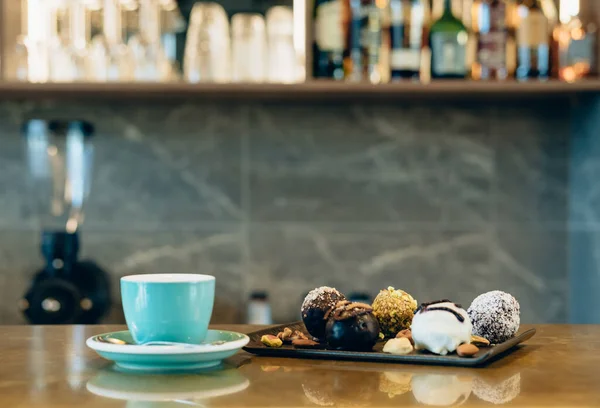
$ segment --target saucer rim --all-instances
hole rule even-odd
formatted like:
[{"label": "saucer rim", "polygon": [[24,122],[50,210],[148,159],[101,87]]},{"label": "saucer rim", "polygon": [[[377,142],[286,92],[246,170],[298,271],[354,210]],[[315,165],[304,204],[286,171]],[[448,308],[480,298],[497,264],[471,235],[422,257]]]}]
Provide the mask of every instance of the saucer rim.
[{"label": "saucer rim", "polygon": [[239,350],[248,344],[250,339],[246,334],[238,332],[226,330],[213,330],[209,329],[208,332],[230,333],[242,336],[242,338],[238,340],[229,341],[223,344],[215,345],[209,344],[205,346],[196,348],[185,348],[178,346],[162,346],[124,345],[114,344],[101,342],[96,340],[97,337],[110,335],[116,333],[129,332],[129,330],[121,330],[103,333],[91,336],[86,341],[86,345],[93,350],[103,352],[123,354],[150,355],[167,355],[206,354]]}]

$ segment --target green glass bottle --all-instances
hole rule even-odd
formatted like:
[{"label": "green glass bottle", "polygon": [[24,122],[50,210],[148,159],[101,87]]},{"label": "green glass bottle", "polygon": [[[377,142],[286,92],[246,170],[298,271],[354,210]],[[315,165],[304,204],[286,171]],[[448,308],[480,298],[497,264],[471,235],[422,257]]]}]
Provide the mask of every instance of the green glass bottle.
[{"label": "green glass bottle", "polygon": [[452,13],[451,0],[445,0],[444,5],[444,11],[441,17],[431,26],[430,33],[431,63],[431,77],[435,79],[463,79],[467,77],[468,73],[466,58],[467,54],[468,33],[466,28],[460,19],[456,18]]}]

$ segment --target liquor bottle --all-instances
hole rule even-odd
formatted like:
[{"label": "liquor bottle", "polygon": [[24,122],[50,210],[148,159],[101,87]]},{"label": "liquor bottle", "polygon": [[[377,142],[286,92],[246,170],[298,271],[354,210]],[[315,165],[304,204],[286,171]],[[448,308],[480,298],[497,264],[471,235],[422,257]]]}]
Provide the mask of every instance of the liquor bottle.
[{"label": "liquor bottle", "polygon": [[344,80],[343,58],[344,44],[344,31],[342,21],[342,0],[316,0],[313,13],[314,23],[313,62],[313,76],[316,78],[324,78],[338,80]]},{"label": "liquor bottle", "polygon": [[558,12],[556,4],[556,0],[539,0],[540,7],[548,20],[549,26],[551,28],[555,27],[558,23],[559,19]]},{"label": "liquor bottle", "polygon": [[539,0],[522,0],[518,7],[519,23],[517,30],[517,64],[516,77],[520,80],[525,80],[535,78],[543,80],[548,79],[550,72],[549,22],[543,11]]},{"label": "liquor bottle", "polygon": [[505,0],[478,0],[474,4],[473,11],[474,19],[473,24],[477,39],[477,48],[475,61],[472,70],[472,75],[474,79],[488,80],[489,79],[506,79],[508,75],[507,68],[507,54],[506,50],[507,38],[507,10]]},{"label": "liquor bottle", "polygon": [[389,32],[390,36],[390,70],[392,79],[419,79],[421,66],[422,49],[424,45],[425,32],[429,14],[429,9],[425,0],[390,0],[389,4],[390,24]]},{"label": "liquor bottle", "polygon": [[467,29],[468,37],[466,56],[467,67],[473,68],[477,57],[477,43],[478,39],[473,30],[474,28],[473,20],[474,16],[474,5],[477,0],[462,0],[462,9],[459,14],[453,13],[455,16],[459,17]]},{"label": "liquor bottle", "polygon": [[468,36],[467,29],[461,21],[453,15],[451,6],[451,0],[445,0],[444,11],[441,17],[431,26],[430,35],[431,61],[431,77],[434,79],[463,79],[468,75],[466,59]]},{"label": "liquor bottle", "polygon": [[518,26],[518,20],[519,22],[518,13],[517,0],[505,0],[506,6],[506,25],[507,29],[506,52],[506,61],[508,76],[513,78],[515,75],[517,64],[517,55],[516,34]]},{"label": "liquor bottle", "polygon": [[256,292],[252,292],[247,307],[247,313],[246,320],[247,324],[273,324],[271,308],[269,301],[268,292],[258,291]]},{"label": "liquor bottle", "polygon": [[381,82],[380,61],[380,53],[382,37],[382,11],[377,5],[375,0],[350,0],[350,5],[349,9],[351,17],[348,41],[348,67],[347,78],[352,81],[356,81],[367,80],[373,83],[377,83]]},{"label": "liquor bottle", "polygon": [[570,82],[589,76],[595,63],[596,36],[596,29],[593,24],[585,25],[579,17],[580,7],[579,0],[560,0],[560,23],[553,32],[553,38],[555,46],[553,50],[556,54],[554,60],[557,66],[558,75],[559,79]]},{"label": "liquor bottle", "polygon": [[[433,21],[437,21],[444,14],[445,6],[445,0],[431,0],[431,17]],[[464,0],[451,0],[451,8],[453,16],[460,16],[461,20],[466,15],[464,12]]]}]

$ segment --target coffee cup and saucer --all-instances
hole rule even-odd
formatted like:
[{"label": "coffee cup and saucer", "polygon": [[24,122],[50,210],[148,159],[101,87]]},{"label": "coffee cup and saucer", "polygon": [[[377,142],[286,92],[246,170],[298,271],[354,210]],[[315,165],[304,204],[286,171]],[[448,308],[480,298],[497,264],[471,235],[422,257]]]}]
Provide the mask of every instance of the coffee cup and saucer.
[{"label": "coffee cup and saucer", "polygon": [[168,371],[184,371],[206,369],[220,365],[223,360],[235,354],[250,341],[245,334],[229,331],[208,329],[213,307],[215,290],[215,278],[209,275],[191,274],[142,274],[121,277],[121,293],[123,309],[128,330],[100,334],[87,339],[86,344],[101,356],[114,362],[118,368],[129,371],[163,372]]}]

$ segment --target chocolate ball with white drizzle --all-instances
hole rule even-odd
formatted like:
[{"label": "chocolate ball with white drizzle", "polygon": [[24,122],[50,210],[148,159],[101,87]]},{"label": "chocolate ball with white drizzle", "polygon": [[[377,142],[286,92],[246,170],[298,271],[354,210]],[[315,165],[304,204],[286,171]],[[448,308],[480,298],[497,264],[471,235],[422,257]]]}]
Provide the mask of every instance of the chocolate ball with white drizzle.
[{"label": "chocolate ball with white drizzle", "polygon": [[471,322],[467,313],[461,306],[446,299],[442,300],[431,302],[421,304],[416,313],[413,319],[411,327],[412,336],[414,343],[415,349],[425,349],[435,354],[444,355],[454,352],[458,346],[464,343],[470,343],[472,328]]}]

